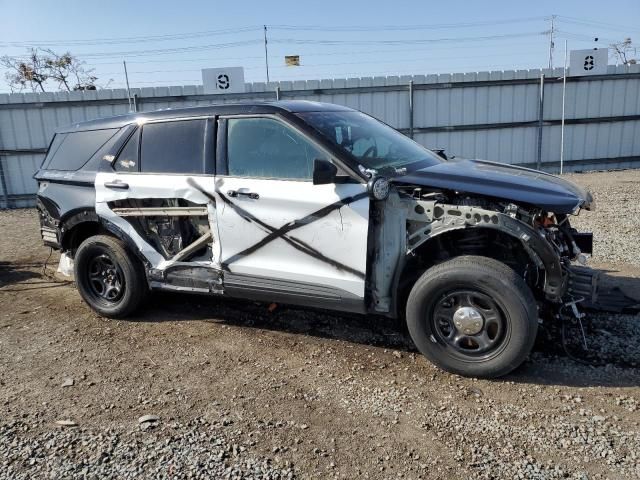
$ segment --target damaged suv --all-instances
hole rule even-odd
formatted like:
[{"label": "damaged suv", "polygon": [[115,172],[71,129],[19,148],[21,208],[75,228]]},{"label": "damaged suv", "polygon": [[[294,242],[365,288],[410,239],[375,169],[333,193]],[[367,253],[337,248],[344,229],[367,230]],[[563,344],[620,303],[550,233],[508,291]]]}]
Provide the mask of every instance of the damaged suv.
[{"label": "damaged suv", "polygon": [[57,131],[36,178],[39,183],[38,203],[43,241],[73,260],[76,285],[83,299],[102,316],[123,317],[133,313],[151,290],[170,290],[293,304],[404,319],[416,347],[430,360],[449,372],[478,377],[494,377],[506,374],[523,362],[533,346],[540,318],[561,319],[566,312],[581,316],[576,307],[590,276],[571,264],[591,251],[592,235],[574,231],[569,217],[594,206],[592,195],[570,182],[542,172],[484,161],[446,160],[374,118],[343,106],[303,101],[282,101],[273,103],[233,104],[138,113],[77,124]]}]

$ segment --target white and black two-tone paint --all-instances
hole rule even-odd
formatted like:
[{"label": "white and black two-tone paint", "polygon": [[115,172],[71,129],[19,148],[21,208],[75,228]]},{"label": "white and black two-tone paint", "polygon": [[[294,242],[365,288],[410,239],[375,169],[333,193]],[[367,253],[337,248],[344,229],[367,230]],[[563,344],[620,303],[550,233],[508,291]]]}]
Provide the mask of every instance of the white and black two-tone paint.
[{"label": "white and black two-tone paint", "polygon": [[[76,261],[79,291],[91,306],[106,316],[130,314],[134,308],[116,308],[120,303],[137,302],[130,289],[173,290],[295,304],[407,319],[412,337],[427,356],[448,370],[486,376],[502,375],[525,357],[537,324],[536,301],[553,310],[578,303],[571,288],[572,262],[591,252],[592,235],[578,233],[569,226],[568,216],[595,206],[590,194],[565,180],[538,172],[481,161],[451,161],[426,149],[386,125],[360,112],[336,105],[299,101],[210,106],[127,115],[75,125],[57,131],[41,169],[35,176],[39,183],[38,204],[44,241]],[[503,290],[491,282],[510,275],[516,276]]]}]

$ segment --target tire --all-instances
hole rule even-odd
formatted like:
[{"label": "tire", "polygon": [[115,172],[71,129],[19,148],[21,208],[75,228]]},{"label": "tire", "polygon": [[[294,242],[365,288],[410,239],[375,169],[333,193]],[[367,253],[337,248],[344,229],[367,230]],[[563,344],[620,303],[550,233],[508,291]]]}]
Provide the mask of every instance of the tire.
[{"label": "tire", "polygon": [[113,237],[105,235],[95,235],[82,242],[76,253],[74,260],[74,272],[77,289],[84,300],[91,308],[101,315],[110,318],[123,318],[129,316],[141,305],[148,293],[148,288],[143,267],[136,257],[128,252],[121,241]]},{"label": "tire", "polygon": [[407,324],[410,335],[419,351],[432,362],[446,371],[468,377],[493,378],[508,374],[524,361],[532,349],[537,333],[537,306],[531,290],[515,271],[498,261],[490,258],[475,256],[461,256],[439,264],[427,270],[414,284],[407,303]]}]

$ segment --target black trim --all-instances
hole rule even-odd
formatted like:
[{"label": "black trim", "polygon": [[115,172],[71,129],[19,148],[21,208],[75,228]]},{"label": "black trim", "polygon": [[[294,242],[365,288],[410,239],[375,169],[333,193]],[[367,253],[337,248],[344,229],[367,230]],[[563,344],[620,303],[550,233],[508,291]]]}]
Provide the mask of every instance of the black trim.
[{"label": "black trim", "polygon": [[[127,248],[131,250],[142,263],[145,267],[145,270],[149,270],[150,266],[149,262],[137,245],[126,232],[125,232],[118,226],[104,217],[100,217],[100,224],[109,232],[119,239],[125,244]],[[145,277],[147,275],[145,272]]]},{"label": "black trim", "polygon": [[101,220],[95,212],[95,208],[83,207],[66,212],[64,216],[60,218],[59,241],[61,249],[68,250],[69,242],[72,241],[73,236],[71,232],[77,226],[84,223],[92,223],[97,225],[101,225]]},{"label": "black trim", "polygon": [[[12,155],[35,154],[45,154],[45,159],[48,151],[49,147],[45,148],[29,148],[7,149],[0,149],[0,155],[7,156]],[[53,142],[53,136],[52,139]],[[44,157],[43,160],[44,162]]]},{"label": "black trim", "polygon": [[61,229],[63,229],[67,232],[76,226],[81,223],[90,222],[100,223],[100,219],[96,213],[94,207],[80,207],[66,212],[60,219],[60,223]]},{"label": "black trim", "polygon": [[347,312],[366,313],[365,299],[354,295],[343,290],[327,286],[295,281],[291,281],[224,272],[224,294],[233,297],[254,300],[329,309]]},{"label": "black trim", "polygon": [[43,170],[39,170],[34,174],[33,178],[40,182],[44,181],[52,183],[93,187],[95,183],[96,171],[81,170],[75,171]]},{"label": "black trim", "polygon": [[111,162],[103,162],[100,166],[99,171],[123,173],[136,173],[134,172],[129,172],[117,171],[115,168],[116,162],[128,143],[134,135],[138,135],[138,149],[136,167],[138,173],[140,168],[140,135],[141,129],[136,124],[132,124],[123,129],[123,134],[117,145],[115,145],[113,151],[109,153],[115,157]]},{"label": "black trim", "polygon": [[227,122],[225,118],[218,118],[217,122],[216,147],[216,175],[220,176],[228,174],[227,161]]},{"label": "black trim", "polygon": [[215,165],[216,161],[216,137],[217,123],[215,118],[207,118],[206,122],[204,140],[204,171],[205,175],[215,175],[216,167]]}]

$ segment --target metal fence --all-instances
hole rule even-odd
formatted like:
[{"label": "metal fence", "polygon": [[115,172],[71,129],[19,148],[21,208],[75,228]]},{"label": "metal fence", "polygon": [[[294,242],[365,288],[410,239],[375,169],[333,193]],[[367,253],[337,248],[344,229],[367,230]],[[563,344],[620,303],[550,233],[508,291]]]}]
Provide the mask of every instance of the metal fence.
[{"label": "metal fence", "polygon": [[[349,106],[374,115],[430,148],[443,148],[450,154],[558,171],[560,156],[562,85],[562,69],[505,71],[452,74],[377,77],[246,84],[246,93],[225,95],[204,95],[202,86],[181,86],[132,89],[139,111],[251,100],[300,99],[328,102]],[[612,169],[640,167],[640,64],[626,67],[610,66],[607,75],[587,77],[568,77],[566,90],[565,171]],[[129,102],[125,89],[80,92],[0,94],[0,208],[32,206],[37,185],[31,177],[39,166],[54,131],[58,126],[129,112]]]}]

